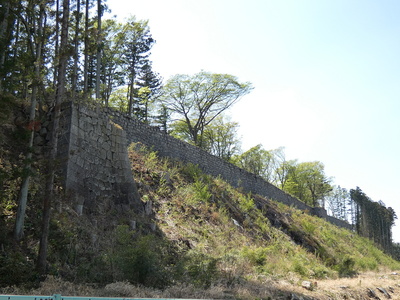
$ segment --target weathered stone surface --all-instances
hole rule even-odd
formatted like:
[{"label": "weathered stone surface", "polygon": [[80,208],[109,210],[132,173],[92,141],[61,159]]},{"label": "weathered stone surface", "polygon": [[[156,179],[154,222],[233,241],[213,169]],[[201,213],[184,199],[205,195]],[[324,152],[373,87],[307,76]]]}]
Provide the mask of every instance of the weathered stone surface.
[{"label": "weathered stone surface", "polygon": [[[113,125],[105,114],[100,111],[94,113],[89,109],[81,107],[79,110],[70,103],[64,103],[62,126],[63,130],[60,140],[65,141],[60,149],[59,154],[65,162],[64,172],[65,186],[68,195],[74,199],[76,209],[78,214],[95,212],[105,206],[109,206],[110,201],[119,206],[130,207],[142,212],[143,207],[133,179],[132,173],[125,170],[129,165],[125,164],[128,160],[127,147],[128,142],[122,128]],[[119,148],[118,155],[113,155],[114,148]]]},{"label": "weathered stone surface", "polygon": [[[110,174],[116,174],[114,181],[106,183],[114,187],[105,188],[106,191],[113,190],[109,194],[100,196],[116,198],[116,202],[134,203],[138,210],[142,208],[137,190],[134,185],[127,153],[127,145],[133,142],[139,142],[153,148],[161,157],[169,157],[198,165],[205,173],[215,176],[220,176],[229,183],[244,190],[267,197],[302,210],[306,210],[319,216],[336,225],[351,229],[348,223],[326,215],[326,211],[322,209],[314,209],[269,183],[262,178],[233,165],[196,147],[174,138],[155,127],[144,124],[133,118],[111,109],[91,108],[80,106],[79,110],[70,103],[65,103],[63,112],[64,132],[66,143],[67,153],[70,153],[67,160],[66,175],[68,188],[75,188],[88,196],[84,207],[94,209],[96,201],[93,197],[97,185],[96,181],[108,180],[101,177],[96,177],[96,174],[103,172]],[[72,156],[78,156],[83,160],[73,160]],[[79,171],[79,167],[91,172],[85,172]],[[132,188],[125,187],[130,184]]]},{"label": "weathered stone surface", "polygon": [[306,289],[311,291],[315,289],[316,285],[315,283],[308,281],[303,281],[302,283],[302,287]]}]

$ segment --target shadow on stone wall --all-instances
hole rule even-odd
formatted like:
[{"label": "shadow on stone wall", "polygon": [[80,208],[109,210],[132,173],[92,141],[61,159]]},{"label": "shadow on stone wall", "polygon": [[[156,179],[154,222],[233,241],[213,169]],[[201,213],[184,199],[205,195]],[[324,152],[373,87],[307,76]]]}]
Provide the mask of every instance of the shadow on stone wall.
[{"label": "shadow on stone wall", "polygon": [[116,205],[129,205],[141,210],[141,203],[132,177],[127,154],[127,145],[133,142],[140,142],[158,152],[161,157],[168,157],[197,165],[206,173],[213,176],[219,176],[235,187],[269,198],[311,213],[324,219],[338,226],[351,229],[351,225],[344,221],[328,216],[324,208],[314,208],[309,206],[266,181],[261,177],[246,171],[197,147],[177,139],[167,134],[156,127],[150,126],[126,115],[109,108],[98,108],[78,107],[70,102],[64,104],[64,151],[63,155],[68,161],[64,173],[66,177],[66,189],[75,192],[77,201],[85,202],[84,206],[91,210],[96,200],[100,195],[96,194],[95,190],[100,191],[103,196],[116,196]]}]

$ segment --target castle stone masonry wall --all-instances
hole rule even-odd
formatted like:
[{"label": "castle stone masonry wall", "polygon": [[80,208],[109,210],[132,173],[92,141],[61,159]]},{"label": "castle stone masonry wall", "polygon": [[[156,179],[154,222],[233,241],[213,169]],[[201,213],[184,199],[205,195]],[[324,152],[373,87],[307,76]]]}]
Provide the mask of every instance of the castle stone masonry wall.
[{"label": "castle stone masonry wall", "polygon": [[[126,115],[109,108],[103,109],[90,109],[81,106],[78,111],[76,105],[66,104],[63,113],[66,119],[70,119],[70,124],[65,120],[66,127],[64,131],[70,138],[69,146],[66,144],[64,151],[69,152],[69,162],[66,172],[68,178],[67,182],[70,187],[76,186],[75,190],[79,190],[78,194],[82,193],[86,196],[100,187],[99,194],[112,193],[109,186],[102,184],[108,180],[119,184],[119,190],[121,201],[135,202],[131,199],[126,200],[127,195],[133,190],[127,187],[133,183],[129,182],[130,164],[127,158],[127,145],[133,142],[140,142],[158,152],[159,156],[172,158],[197,165],[206,173],[213,176],[219,176],[235,187],[240,187],[245,191],[260,195],[309,212],[327,220],[338,226],[351,229],[351,227],[347,222],[328,216],[323,208],[314,208],[309,206],[269,183],[259,176],[255,175],[206,152],[199,148],[172,137],[156,127],[150,126]],[[100,166],[108,166],[106,169]],[[64,157],[68,156],[65,152]],[[91,192],[87,191],[88,187]]]},{"label": "castle stone masonry wall", "polygon": [[74,199],[77,211],[82,214],[83,210],[89,212],[97,212],[102,209],[106,210],[117,207],[132,207],[138,210],[142,209],[138,193],[133,178],[128,157],[126,133],[120,126],[114,123],[99,109],[92,110],[86,107],[78,107],[69,102],[64,104],[61,122],[62,127],[59,148],[59,157],[65,161],[63,172],[65,183],[65,188],[70,197]]}]

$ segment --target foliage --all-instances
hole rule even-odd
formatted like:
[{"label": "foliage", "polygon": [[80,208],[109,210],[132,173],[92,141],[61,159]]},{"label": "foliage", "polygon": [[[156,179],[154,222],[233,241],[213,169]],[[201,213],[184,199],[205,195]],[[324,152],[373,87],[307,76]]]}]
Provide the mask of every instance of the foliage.
[{"label": "foliage", "polygon": [[283,190],[293,195],[309,205],[314,206],[320,206],[323,199],[332,189],[331,184],[330,186],[331,179],[326,176],[324,172],[324,166],[321,162],[315,161],[317,162],[306,162],[293,165],[289,170],[287,180]]},{"label": "foliage", "polygon": [[180,261],[177,267],[180,273],[183,278],[187,278],[186,280],[197,287],[205,288],[210,287],[212,283],[218,279],[219,275],[218,260],[204,253],[199,253],[195,251],[188,251],[185,255]]},{"label": "foliage", "polygon": [[350,190],[351,199],[356,203],[356,228],[358,233],[362,236],[367,237],[379,245],[389,253],[392,251],[392,236],[391,229],[397,217],[395,212],[391,207],[387,208],[382,201],[378,202],[373,201],[358,187],[355,189]]},{"label": "foliage", "polygon": [[243,96],[250,92],[252,88],[250,83],[240,83],[235,76],[224,74],[215,74],[202,71],[192,76],[186,75],[176,75],[168,80],[163,89],[163,93],[162,100],[166,108],[172,112],[172,116],[185,123],[188,136],[193,143],[200,147],[204,147],[204,133],[206,129],[219,115],[230,107],[235,103]]},{"label": "foliage", "polygon": [[[281,204],[261,198],[257,195],[245,194],[229,185],[224,180],[203,174],[197,166],[159,158],[156,153],[140,144],[129,147],[133,171],[143,198],[152,203],[153,211],[150,216],[136,215],[129,211],[105,210],[103,215],[91,216],[77,216],[72,209],[65,205],[62,212],[57,212],[51,227],[49,255],[50,273],[74,281],[106,284],[113,281],[126,281],[147,286],[164,288],[172,283],[181,283],[203,288],[221,284],[231,287],[260,278],[295,278],[294,282],[303,278],[321,278],[350,275],[360,271],[373,270],[381,266],[396,268],[400,266],[366,240],[349,231],[338,228],[322,220]],[[32,260],[2,256],[3,266],[13,266],[17,263],[30,266]],[[23,281],[36,276],[31,272],[15,274],[15,280]],[[149,223],[157,224],[154,230],[150,228]],[[136,226],[130,225],[133,219]]]},{"label": "foliage", "polygon": [[333,186],[332,190],[325,198],[325,203],[331,215],[339,219],[347,220],[349,213],[352,214],[351,208],[351,204],[349,203],[350,199],[351,201],[350,194],[346,189],[339,186]]},{"label": "foliage", "polygon": [[247,171],[262,177],[267,181],[272,182],[274,177],[274,173],[278,164],[275,153],[276,151],[270,150],[272,151],[265,150],[261,144],[259,144],[243,153],[234,157],[232,160],[236,165],[246,170]]},{"label": "foliage", "polygon": [[162,287],[168,284],[168,273],[162,255],[163,251],[162,250],[163,244],[162,240],[153,235],[140,236],[136,241],[133,237],[134,232],[132,232],[127,225],[121,225],[116,228],[116,247],[113,256],[116,266],[121,271],[121,280],[127,280],[133,283],[138,283],[144,285],[156,287]]},{"label": "foliage", "polygon": [[[240,125],[236,122],[226,122],[221,114],[211,123],[206,127],[203,134],[201,143],[203,149],[210,153],[227,161],[230,161],[233,156],[238,154],[240,150],[240,142],[237,137],[237,130]],[[194,144],[189,130],[188,123],[183,120],[178,120],[171,124],[171,135],[177,138],[185,141],[189,143]]]},{"label": "foliage", "polygon": [[19,251],[11,251],[7,254],[3,253],[0,256],[0,287],[3,286],[20,285],[35,280],[37,275],[32,271],[34,268],[34,262],[24,255],[24,253]]}]

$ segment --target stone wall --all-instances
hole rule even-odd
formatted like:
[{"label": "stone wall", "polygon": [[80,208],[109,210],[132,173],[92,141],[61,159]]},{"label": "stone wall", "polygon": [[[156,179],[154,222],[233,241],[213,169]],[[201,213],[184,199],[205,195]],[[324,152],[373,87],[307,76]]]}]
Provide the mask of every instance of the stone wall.
[{"label": "stone wall", "polygon": [[109,109],[80,107],[79,109],[70,103],[65,103],[63,110],[64,121],[62,155],[69,162],[65,164],[66,187],[67,191],[75,195],[77,203],[90,210],[94,210],[96,201],[101,197],[115,197],[115,204],[133,205],[139,210],[141,206],[131,172],[127,154],[127,145],[133,142],[140,142],[158,152],[159,156],[172,158],[188,163],[192,163],[199,166],[204,172],[213,176],[220,176],[235,187],[241,187],[245,191],[252,192],[314,214],[338,226],[350,229],[352,228],[347,222],[328,216],[325,209],[311,207],[302,202],[269,183],[259,176],[255,175],[206,152],[199,148],[172,137],[156,127],[150,126],[119,112]]},{"label": "stone wall", "polygon": [[236,187],[241,187],[245,191],[251,192],[283,203],[289,206],[293,206],[299,209],[309,211],[310,213],[325,219],[330,222],[338,226],[351,229],[351,225],[344,221],[328,216],[325,209],[321,208],[314,208],[307,205],[303,202],[288,194],[266,181],[261,177],[246,171],[199,148],[177,139],[167,134],[156,127],[150,126],[126,115],[111,109],[107,109],[107,114],[113,121],[121,126],[126,131],[128,142],[140,142],[150,147],[157,152],[160,156],[174,158],[181,161],[198,165],[204,172],[213,176],[220,176],[232,185]]},{"label": "stone wall", "polygon": [[73,199],[78,213],[86,212],[91,213],[114,208],[124,209],[129,207],[138,210],[142,210],[141,202],[133,178],[128,157],[126,133],[120,126],[114,123],[99,109],[73,106],[71,102],[63,103],[61,123],[61,134],[59,140],[59,158],[66,163],[61,163],[63,167],[62,174],[67,194]]}]

